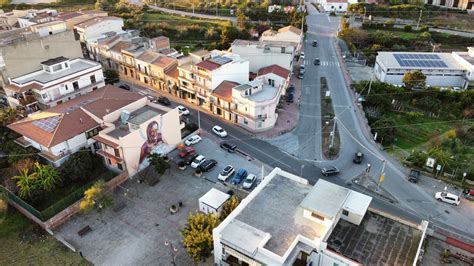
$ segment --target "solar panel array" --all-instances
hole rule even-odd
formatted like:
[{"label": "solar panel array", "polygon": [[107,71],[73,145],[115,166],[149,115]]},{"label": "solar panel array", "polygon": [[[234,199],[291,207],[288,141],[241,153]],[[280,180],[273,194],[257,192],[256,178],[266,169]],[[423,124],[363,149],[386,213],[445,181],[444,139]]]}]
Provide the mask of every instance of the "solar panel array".
[{"label": "solar panel array", "polygon": [[227,63],[232,61],[232,59],[225,57],[220,56],[216,56],[209,60],[210,61],[220,65],[223,65]]},{"label": "solar panel array", "polygon": [[398,63],[403,67],[415,67],[436,68],[446,68],[448,67],[442,59],[436,54],[394,54],[394,56]]},{"label": "solar panel array", "polygon": [[52,133],[60,122],[60,117],[59,115],[57,116],[51,117],[44,119],[33,121],[32,124],[47,132]]}]

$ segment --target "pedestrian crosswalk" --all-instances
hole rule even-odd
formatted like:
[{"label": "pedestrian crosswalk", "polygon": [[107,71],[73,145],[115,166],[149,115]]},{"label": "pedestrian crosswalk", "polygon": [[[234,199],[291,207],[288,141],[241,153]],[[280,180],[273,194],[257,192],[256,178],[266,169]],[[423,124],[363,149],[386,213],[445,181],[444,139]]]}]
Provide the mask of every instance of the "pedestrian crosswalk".
[{"label": "pedestrian crosswalk", "polygon": [[[325,61],[321,60],[319,66],[334,67],[339,67],[340,65],[340,63],[336,61]],[[309,60],[305,60],[304,63],[304,65],[310,65],[314,64],[314,62]]]}]

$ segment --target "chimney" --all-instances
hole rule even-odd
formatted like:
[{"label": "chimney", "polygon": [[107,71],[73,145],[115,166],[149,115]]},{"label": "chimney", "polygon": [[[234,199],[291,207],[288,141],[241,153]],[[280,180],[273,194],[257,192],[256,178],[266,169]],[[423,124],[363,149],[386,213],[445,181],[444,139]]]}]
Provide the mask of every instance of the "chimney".
[{"label": "chimney", "polygon": [[80,123],[82,124],[83,123],[83,119],[81,118],[79,118]]}]

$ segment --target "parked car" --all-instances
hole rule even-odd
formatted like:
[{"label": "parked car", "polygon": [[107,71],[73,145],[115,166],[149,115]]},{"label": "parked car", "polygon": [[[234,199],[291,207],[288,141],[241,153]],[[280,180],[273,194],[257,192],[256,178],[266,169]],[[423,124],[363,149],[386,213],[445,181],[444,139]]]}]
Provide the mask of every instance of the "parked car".
[{"label": "parked car", "polygon": [[189,155],[183,160],[185,161],[187,165],[191,165],[194,160],[200,155],[196,153],[195,154]]},{"label": "parked car", "polygon": [[185,115],[189,115],[190,113],[188,109],[185,107],[180,105],[178,106],[177,107],[177,108],[180,114]]},{"label": "parked car", "polygon": [[360,164],[362,163],[364,156],[364,154],[360,152],[356,152],[354,155],[353,163]]},{"label": "parked car", "polygon": [[123,84],[119,86],[119,88],[130,91],[131,89],[129,88],[131,87],[126,84]]},{"label": "parked car", "polygon": [[166,97],[162,96],[159,96],[157,101],[162,104],[167,106],[171,104],[170,100]]},{"label": "parked car", "polygon": [[223,181],[225,181],[235,173],[235,170],[233,166],[229,165],[228,165],[219,173],[218,178],[218,180]]},{"label": "parked car", "polygon": [[212,130],[215,134],[221,137],[225,137],[227,136],[227,132],[221,127],[216,125],[216,126],[213,127]]},{"label": "parked car", "polygon": [[242,168],[238,170],[236,174],[231,181],[232,184],[236,185],[241,183],[243,179],[247,177],[248,173],[247,172],[245,169]]},{"label": "parked car", "polygon": [[418,180],[420,175],[420,171],[412,169],[409,174],[407,178],[408,180],[409,181],[413,183],[417,183]]},{"label": "parked car", "polygon": [[178,156],[181,158],[184,158],[189,155],[195,154],[196,152],[194,148],[192,147],[186,147],[182,149],[181,149],[179,153],[178,152]]},{"label": "parked car", "polygon": [[294,84],[292,84],[288,87],[287,92],[290,93],[294,93],[295,89],[295,88]]},{"label": "parked car", "polygon": [[304,74],[305,72],[305,66],[303,63],[300,67],[299,72],[300,74]]},{"label": "parked car", "polygon": [[304,60],[305,58],[305,54],[306,53],[302,52],[300,54],[300,58],[299,56],[300,60]]},{"label": "parked car", "polygon": [[321,170],[322,175],[327,176],[331,175],[335,175],[339,173],[340,172],[338,168],[334,166],[329,166],[327,167],[323,167]]},{"label": "parked car", "polygon": [[291,103],[295,102],[294,101],[294,94],[290,93],[286,98],[286,102]]},{"label": "parked car", "polygon": [[217,161],[213,159],[209,159],[211,160],[205,160],[199,167],[203,172],[207,172],[209,171],[217,165]]},{"label": "parked car", "polygon": [[303,79],[304,76],[303,73],[300,72],[297,77],[299,79]]},{"label": "parked car", "polygon": [[316,40],[313,40],[312,46],[315,47],[317,47],[318,44]]},{"label": "parked car", "polygon": [[158,102],[158,98],[154,96],[150,95],[147,95],[148,100],[153,103],[157,103]]},{"label": "parked car", "polygon": [[443,192],[438,192],[436,193],[435,194],[435,199],[438,199],[436,200],[444,202],[457,206],[460,204],[460,200],[458,196],[451,193]]},{"label": "parked car", "polygon": [[320,65],[321,63],[320,59],[318,58],[317,57],[314,61],[314,65]]},{"label": "parked car", "polygon": [[220,145],[221,148],[228,151],[228,152],[233,153],[234,153],[237,147],[236,145],[225,142],[222,142]]},{"label": "parked car", "polygon": [[[470,188],[472,189],[464,189],[462,193],[463,193],[464,197],[469,200],[474,200],[474,189]],[[0,153],[1,155],[1,151]]]},{"label": "parked car", "polygon": [[245,179],[242,186],[243,186],[243,188],[248,190],[251,189],[256,182],[257,178],[255,175],[251,174],[249,174]]},{"label": "parked car", "polygon": [[203,163],[207,160],[206,159],[203,155],[199,155],[192,161],[191,166],[193,168],[197,168]]},{"label": "parked car", "polygon": [[190,137],[184,142],[186,146],[190,146],[196,144],[202,140],[202,138],[198,135],[194,135]]}]

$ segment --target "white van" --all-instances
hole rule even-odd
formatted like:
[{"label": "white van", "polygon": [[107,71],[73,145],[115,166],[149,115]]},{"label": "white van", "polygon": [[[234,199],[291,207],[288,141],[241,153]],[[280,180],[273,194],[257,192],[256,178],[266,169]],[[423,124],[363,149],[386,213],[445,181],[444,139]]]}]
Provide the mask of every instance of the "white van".
[{"label": "white van", "polygon": [[458,196],[451,193],[443,192],[438,192],[436,193],[435,194],[435,199],[438,199],[436,200],[444,202],[457,206],[460,204],[460,200]]}]

